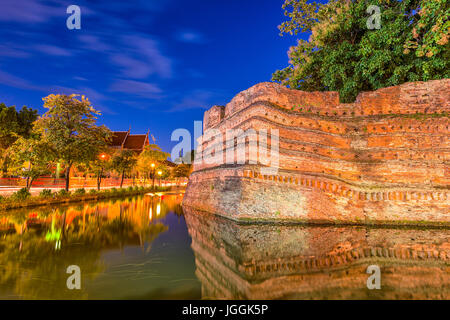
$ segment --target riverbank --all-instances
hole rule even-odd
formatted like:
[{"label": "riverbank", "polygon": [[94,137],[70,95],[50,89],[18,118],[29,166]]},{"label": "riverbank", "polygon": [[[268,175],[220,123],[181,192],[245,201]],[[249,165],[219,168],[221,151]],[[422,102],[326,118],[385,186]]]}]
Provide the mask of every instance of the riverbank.
[{"label": "riverbank", "polygon": [[65,192],[65,190],[58,192],[44,191],[37,195],[27,195],[23,190],[22,194],[18,192],[8,197],[0,197],[0,211],[4,211],[14,209],[30,207],[36,207],[50,205],[97,200],[127,196],[139,195],[151,192],[165,192],[175,190],[183,190],[172,187],[139,187],[135,187],[103,189],[99,191],[92,189],[88,192],[84,189],[78,189],[72,192]]}]

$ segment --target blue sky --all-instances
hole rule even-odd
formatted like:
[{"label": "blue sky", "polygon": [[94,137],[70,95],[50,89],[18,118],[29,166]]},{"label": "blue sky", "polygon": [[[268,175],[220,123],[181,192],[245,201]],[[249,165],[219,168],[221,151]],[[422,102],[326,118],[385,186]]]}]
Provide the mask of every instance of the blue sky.
[{"label": "blue sky", "polygon": [[[148,129],[166,151],[170,151],[175,142],[170,142],[170,134],[177,128],[185,128],[193,132],[193,120],[202,120],[204,111],[215,104],[224,105],[239,92],[259,82],[270,81],[272,72],[288,65],[287,49],[296,42],[296,37],[286,36],[280,38],[277,26],[285,19],[281,7],[283,0],[190,0],[80,1],[2,0],[0,11],[0,102],[18,106],[26,105],[37,109],[43,114],[42,97],[52,93],[77,93],[86,95],[103,114],[99,122],[106,125],[112,130],[127,130],[131,124],[132,133],[145,133]],[[73,3],[81,7],[81,30],[70,30],[66,27],[67,7]]]}]

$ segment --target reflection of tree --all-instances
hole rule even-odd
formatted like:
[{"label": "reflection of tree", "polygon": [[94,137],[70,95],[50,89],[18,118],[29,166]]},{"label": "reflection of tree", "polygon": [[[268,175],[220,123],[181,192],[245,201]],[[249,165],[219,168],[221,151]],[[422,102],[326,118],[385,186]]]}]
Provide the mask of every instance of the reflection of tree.
[{"label": "reflection of tree", "polygon": [[[26,299],[83,299],[89,297],[83,282],[94,278],[106,268],[100,259],[102,250],[113,248],[121,248],[127,245],[139,245],[148,244],[169,228],[161,223],[151,223],[148,214],[147,206],[142,206],[142,198],[135,202],[128,200],[98,203],[95,207],[89,205],[64,207],[55,210],[51,209],[15,211],[13,215],[7,215],[7,222],[23,227],[22,232],[6,235],[0,240],[0,294],[14,294]],[[82,290],[69,290],[66,286],[66,281],[69,276],[65,271],[69,265],[79,265],[82,275]],[[31,215],[40,224],[40,228],[26,228]],[[60,247],[55,245],[57,241],[61,241]],[[54,237],[60,232],[61,237]]]},{"label": "reflection of tree", "polygon": [[9,289],[19,296],[26,299],[78,299],[87,298],[87,293],[83,290],[68,290],[66,286],[66,281],[69,275],[65,272],[68,266],[74,264],[80,266],[81,270],[90,270],[85,276],[91,278],[103,270],[101,263],[97,262],[99,257],[100,251],[92,244],[80,242],[81,238],[75,244],[70,242],[63,244],[63,250],[55,251],[55,243],[46,241],[38,232],[32,230],[23,234],[23,243],[22,248],[19,252],[20,235],[15,235],[8,237],[2,242],[2,246],[0,254],[0,264],[5,266],[0,275],[0,287]]}]

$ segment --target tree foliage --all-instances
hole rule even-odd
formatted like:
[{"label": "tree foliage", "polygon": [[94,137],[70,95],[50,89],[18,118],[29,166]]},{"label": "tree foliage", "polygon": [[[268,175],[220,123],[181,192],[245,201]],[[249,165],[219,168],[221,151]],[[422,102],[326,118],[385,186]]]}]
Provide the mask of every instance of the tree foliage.
[{"label": "tree foliage", "polygon": [[[331,0],[325,4],[313,2],[309,3],[305,0],[286,0],[282,7],[290,20],[283,22],[279,27],[281,34],[287,33],[293,35],[305,32],[312,33],[307,41],[299,39],[296,45],[290,48],[288,53],[290,65],[284,69],[276,71],[273,75],[273,79],[289,87],[307,91],[339,91],[342,102],[352,102],[359,92],[373,90],[388,86],[396,85],[409,81],[425,81],[435,79],[448,78],[450,74],[448,62],[450,57],[448,40],[449,28],[449,8],[447,0],[375,0],[371,1],[357,0]],[[369,5],[379,6],[381,13],[381,29],[368,29],[367,24],[370,14],[366,12]]]},{"label": "tree foliage", "polygon": [[111,160],[111,168],[117,173],[121,175],[121,180],[120,187],[122,187],[123,183],[124,175],[128,172],[129,172],[136,166],[137,162],[137,158],[136,153],[130,150],[118,150],[113,156]]},{"label": "tree foliage", "polygon": [[173,177],[177,178],[182,177],[189,177],[190,174],[192,170],[192,165],[183,163],[180,163],[174,168],[172,173]]},{"label": "tree foliage", "polygon": [[9,148],[8,152],[10,155],[11,161],[10,172],[15,175],[22,176],[27,178],[27,189],[30,189],[34,180],[40,176],[51,172],[50,168],[55,158],[55,153],[50,144],[46,141],[41,139],[40,134],[33,133],[27,138],[21,137]]},{"label": "tree foliage", "polygon": [[44,107],[48,109],[46,113],[36,121],[36,128],[42,135],[43,139],[49,143],[55,152],[57,158],[63,161],[66,167],[66,191],[69,187],[70,169],[74,163],[91,161],[96,159],[98,155],[108,143],[111,134],[108,128],[96,125],[97,116],[101,113],[93,108],[90,101],[82,95],[81,100],[77,99],[77,95],[56,95],[52,94],[44,98]]},{"label": "tree foliage", "polygon": [[5,174],[8,168],[8,150],[18,138],[22,137],[26,138],[30,135],[33,123],[37,118],[37,110],[36,110],[23,106],[18,112],[15,106],[7,106],[3,103],[0,103],[0,162],[3,174]]},{"label": "tree foliage", "polygon": [[[162,150],[158,145],[154,144],[149,144],[151,145],[146,146],[138,157],[137,164],[138,171],[145,177],[149,177],[152,173],[153,174],[156,169],[156,167],[160,164],[170,156],[170,154],[162,151]],[[152,165],[153,164],[156,166],[152,167]]]}]

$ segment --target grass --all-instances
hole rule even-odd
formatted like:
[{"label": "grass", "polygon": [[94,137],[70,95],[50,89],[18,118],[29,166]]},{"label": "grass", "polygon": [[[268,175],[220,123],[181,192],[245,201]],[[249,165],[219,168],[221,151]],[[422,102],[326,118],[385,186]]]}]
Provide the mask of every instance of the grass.
[{"label": "grass", "polygon": [[135,195],[150,192],[161,192],[170,190],[170,187],[161,187],[155,186],[155,188],[149,187],[138,186],[134,187],[105,189],[98,191],[94,189],[89,190],[89,192],[82,188],[72,192],[62,189],[57,192],[53,192],[49,189],[42,190],[39,195],[32,196],[24,187],[8,197],[0,196],[0,211],[24,207],[41,206],[51,204],[82,201],[117,197]]}]

